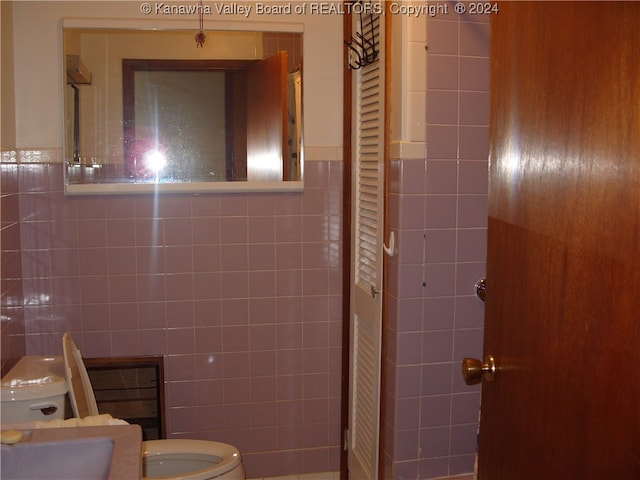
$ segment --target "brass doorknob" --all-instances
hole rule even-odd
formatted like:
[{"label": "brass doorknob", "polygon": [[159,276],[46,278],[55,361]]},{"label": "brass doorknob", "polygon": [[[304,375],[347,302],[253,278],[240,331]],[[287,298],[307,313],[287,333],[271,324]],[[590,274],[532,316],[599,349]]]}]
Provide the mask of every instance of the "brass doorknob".
[{"label": "brass doorknob", "polygon": [[495,360],[492,355],[485,356],[484,363],[477,359],[471,358],[464,358],[462,364],[462,374],[466,383],[470,385],[478,383],[483,379],[488,382],[492,382],[494,380],[496,369]]}]

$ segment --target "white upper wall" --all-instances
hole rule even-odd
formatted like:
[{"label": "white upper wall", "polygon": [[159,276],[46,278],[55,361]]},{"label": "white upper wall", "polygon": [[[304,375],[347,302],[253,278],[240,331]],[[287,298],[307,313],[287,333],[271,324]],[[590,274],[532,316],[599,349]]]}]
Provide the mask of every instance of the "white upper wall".
[{"label": "white upper wall", "polygon": [[[62,119],[64,78],[63,73],[61,24],[63,19],[80,18],[103,19],[107,25],[111,19],[121,24],[125,19],[134,27],[153,28],[157,26],[193,29],[194,33],[198,28],[198,15],[165,14],[155,8],[161,5],[181,5],[193,7],[197,2],[189,0],[183,2],[149,2],[151,13],[146,15],[141,12],[142,1],[105,1],[95,2],[73,1],[18,1],[14,3],[13,23],[16,135],[16,148],[21,149],[62,147],[63,139]],[[291,14],[256,14],[256,2],[205,2],[211,9],[211,14],[204,14],[205,30],[229,29],[235,26],[245,30],[278,29],[282,26],[292,28],[296,25],[303,25],[304,101],[305,147],[332,147],[327,152],[338,152],[342,142],[342,16],[335,14],[295,14],[295,7],[304,3],[299,1],[283,2],[266,1],[265,5],[291,5]],[[249,15],[216,12],[216,5],[236,6],[241,5],[253,7]]]},{"label": "white upper wall", "polygon": [[12,2],[0,1],[0,57],[2,61],[0,68],[0,102],[2,106],[0,116],[0,148],[11,147],[15,144],[15,123],[14,80],[12,75],[13,53],[13,26],[11,22],[13,15],[13,6]]}]

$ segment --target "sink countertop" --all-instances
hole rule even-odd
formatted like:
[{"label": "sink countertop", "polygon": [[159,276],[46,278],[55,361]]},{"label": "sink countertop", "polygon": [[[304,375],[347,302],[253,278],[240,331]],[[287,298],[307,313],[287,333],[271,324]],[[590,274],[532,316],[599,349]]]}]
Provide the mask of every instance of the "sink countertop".
[{"label": "sink countertop", "polygon": [[111,425],[109,426],[91,426],[35,429],[25,434],[25,441],[40,442],[70,440],[83,438],[102,437],[108,437],[114,439],[114,447],[108,480],[127,480],[140,479],[142,474],[142,431],[140,425]]}]

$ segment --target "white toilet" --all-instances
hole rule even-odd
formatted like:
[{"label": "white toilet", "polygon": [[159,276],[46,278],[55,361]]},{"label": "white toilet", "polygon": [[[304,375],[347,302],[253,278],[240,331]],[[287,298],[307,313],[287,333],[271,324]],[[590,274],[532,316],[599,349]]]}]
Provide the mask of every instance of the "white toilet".
[{"label": "white toilet", "polygon": [[[230,480],[244,480],[246,477],[240,453],[236,447],[219,442],[199,440],[177,439],[143,441],[143,478],[155,478],[169,480],[207,480],[211,479]],[[74,416],[80,418],[90,415],[98,415],[98,410],[93,391],[81,354],[70,335],[66,332],[63,337],[63,346],[67,383],[69,387],[69,396]]]}]

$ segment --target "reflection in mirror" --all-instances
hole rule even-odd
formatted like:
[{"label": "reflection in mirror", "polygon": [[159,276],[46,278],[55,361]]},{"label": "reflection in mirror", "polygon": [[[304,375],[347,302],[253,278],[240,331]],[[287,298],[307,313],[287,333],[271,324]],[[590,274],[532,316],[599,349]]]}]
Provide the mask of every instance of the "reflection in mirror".
[{"label": "reflection in mirror", "polygon": [[143,181],[153,180],[170,181],[177,178],[192,181],[222,181],[247,180],[246,155],[246,89],[245,72],[253,62],[231,64],[225,61],[175,60],[149,60],[123,59],[123,101],[125,176]]},{"label": "reflection in mirror", "polygon": [[163,191],[181,191],[181,184],[189,191],[232,190],[236,187],[245,190],[278,190],[278,186],[301,185],[303,168],[302,105],[302,34],[289,32],[223,31],[207,32],[207,48],[196,48],[192,31],[164,30],[137,30],[64,27],[63,34],[67,79],[65,89],[65,134],[66,192],[70,194]]}]

